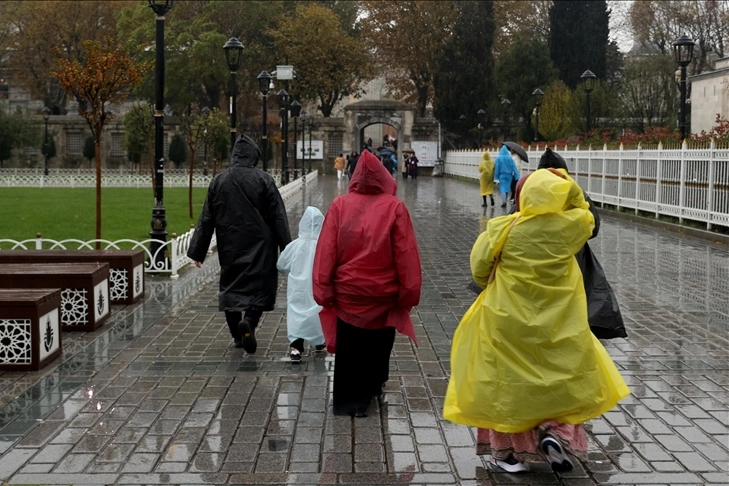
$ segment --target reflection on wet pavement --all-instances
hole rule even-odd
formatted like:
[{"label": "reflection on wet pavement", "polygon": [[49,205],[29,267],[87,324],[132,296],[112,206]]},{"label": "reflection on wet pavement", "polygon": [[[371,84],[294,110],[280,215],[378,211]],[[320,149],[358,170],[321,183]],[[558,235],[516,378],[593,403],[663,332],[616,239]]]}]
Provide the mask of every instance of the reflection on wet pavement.
[{"label": "reflection on wet pavement", "polygon": [[[389,383],[365,419],[332,416],[329,403],[334,358],[305,352],[301,365],[290,365],[285,324],[286,281],[282,278],[276,308],[265,316],[257,336],[260,351],[252,357],[233,347],[222,314],[217,311],[217,261],[213,255],[200,270],[188,269],[178,281],[148,277],[146,300],[133,306],[115,307],[110,321],[94,333],[64,334],[64,355],[41,372],[0,374],[0,480],[28,484],[207,484],[238,483],[297,484],[672,484],[726,484],[729,462],[729,252],[719,246],[604,217],[600,235],[590,242],[617,294],[630,336],[605,343],[634,394],[606,415],[589,423],[589,460],[559,480],[545,465],[532,465],[530,474],[516,476],[492,470],[485,459],[476,455],[474,430],[442,421],[440,413],[446,390],[451,339],[459,320],[473,300],[468,264],[471,246],[490,218],[506,213],[500,208],[481,208],[477,184],[457,180],[423,178],[398,182],[400,195],[408,205],[418,237],[424,274],[421,304],[413,312],[420,348],[398,336],[393,351]],[[322,176],[287,204],[293,234],[306,206],[315,205],[325,212],[334,196],[346,192],[346,183]]]}]

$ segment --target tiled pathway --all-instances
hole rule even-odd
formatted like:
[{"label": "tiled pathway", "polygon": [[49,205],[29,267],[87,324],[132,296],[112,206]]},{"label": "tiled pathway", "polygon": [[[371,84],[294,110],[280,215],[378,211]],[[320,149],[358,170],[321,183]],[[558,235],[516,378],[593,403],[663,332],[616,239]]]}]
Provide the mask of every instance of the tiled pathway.
[{"label": "tiled pathway", "polygon": [[[423,177],[399,182],[399,194],[409,206],[420,244],[424,275],[422,302],[414,312],[419,348],[400,336],[396,341],[387,391],[364,420],[332,416],[329,405],[333,359],[306,354],[301,365],[292,365],[286,360],[285,285],[282,277],[276,310],[266,315],[258,334],[259,350],[254,357],[232,347],[222,314],[217,311],[217,259],[213,255],[201,270],[191,269],[177,281],[148,278],[145,303],[114,309],[114,317],[98,331],[81,335],[64,334],[64,356],[38,373],[0,373],[0,479],[13,484],[537,484],[657,484],[670,485],[729,484],[729,252],[719,246],[605,218],[599,237],[590,242],[618,295],[630,337],[605,343],[634,393],[615,410],[590,423],[590,460],[561,479],[547,470],[517,476],[491,471],[475,452],[473,431],[442,421],[440,412],[446,388],[451,338],[460,318],[474,298],[467,289],[469,248],[490,217],[502,214],[501,208],[482,210],[476,183]],[[346,183],[324,176],[287,204],[293,233],[307,204],[326,210],[333,197],[346,191]]]}]

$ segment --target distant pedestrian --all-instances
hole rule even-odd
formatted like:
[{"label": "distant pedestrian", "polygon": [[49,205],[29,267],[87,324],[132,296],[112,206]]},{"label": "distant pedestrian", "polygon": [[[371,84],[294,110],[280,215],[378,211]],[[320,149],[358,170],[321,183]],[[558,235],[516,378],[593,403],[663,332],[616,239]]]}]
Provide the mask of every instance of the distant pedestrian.
[{"label": "distant pedestrian", "polygon": [[315,348],[315,352],[325,352],[325,341],[319,316],[322,307],[316,304],[313,297],[312,278],[312,271],[317,242],[321,230],[324,217],[319,208],[308,206],[299,224],[298,232],[299,238],[293,240],[279,256],[277,267],[280,272],[288,274],[287,291],[287,329],[290,346],[290,359],[292,363],[299,363],[304,349],[304,343],[307,342]]},{"label": "distant pedestrian", "polygon": [[418,175],[418,167],[419,161],[417,157],[414,153],[410,153],[409,164],[409,175],[414,179],[416,179]]},{"label": "distant pedestrian", "polygon": [[389,155],[383,155],[382,158],[382,165],[387,169],[388,173],[392,176],[394,171],[396,170],[393,163],[392,157],[388,154]]},{"label": "distant pedestrian", "polygon": [[396,181],[373,155],[364,152],[361,156],[346,195],[334,199],[326,215],[317,246],[313,274],[314,299],[325,308],[320,315],[328,351],[335,354],[333,390],[333,415],[366,416],[372,397],[380,395],[389,376],[389,362],[396,330],[415,341],[414,329],[410,316],[411,309],[420,302],[421,270],[418,246],[409,213],[403,201],[396,197]]},{"label": "distant pedestrian", "polygon": [[[521,173],[523,166],[523,162],[524,162],[516,151],[509,147],[509,151],[511,156],[514,161],[517,173],[521,175]],[[512,204],[515,204],[514,198],[516,187],[517,178],[512,180],[511,185],[510,195]]]},{"label": "distant pedestrian", "polygon": [[348,175],[348,178],[351,180],[354,171],[356,167],[357,161],[360,155],[356,151],[352,151],[352,152],[347,158],[347,163],[345,169]]},{"label": "distant pedestrian", "polygon": [[410,154],[406,152],[404,156],[404,158],[402,170],[402,175],[404,180],[406,180],[409,174],[410,164]]},{"label": "distant pedestrian", "polygon": [[488,152],[483,152],[482,157],[482,161],[477,168],[480,173],[479,183],[480,181],[480,192],[483,199],[482,207],[487,207],[487,197],[490,197],[491,206],[496,205],[493,198],[494,186],[494,163]]},{"label": "distant pedestrian", "polygon": [[502,208],[506,207],[510,192],[511,192],[511,185],[514,180],[518,181],[520,176],[519,173],[506,145],[502,145],[496,160],[495,162],[494,179],[499,181],[499,186],[502,202],[501,206]]},{"label": "distant pedestrian", "polygon": [[256,352],[257,346],[255,331],[263,312],[273,310],[278,286],[276,264],[279,250],[283,251],[291,240],[285,207],[275,182],[269,174],[255,167],[261,155],[257,146],[248,136],[240,135],[236,141],[232,153],[230,167],[219,174],[210,183],[205,202],[192,238],[187,255],[199,268],[205,259],[212,237],[215,232],[221,269],[219,288],[219,310],[225,312],[226,321],[236,346],[252,354]]},{"label": "distant pedestrian", "polygon": [[338,180],[342,180],[345,166],[345,160],[342,153],[340,153],[338,157],[335,159],[334,164],[334,168],[336,171]]}]

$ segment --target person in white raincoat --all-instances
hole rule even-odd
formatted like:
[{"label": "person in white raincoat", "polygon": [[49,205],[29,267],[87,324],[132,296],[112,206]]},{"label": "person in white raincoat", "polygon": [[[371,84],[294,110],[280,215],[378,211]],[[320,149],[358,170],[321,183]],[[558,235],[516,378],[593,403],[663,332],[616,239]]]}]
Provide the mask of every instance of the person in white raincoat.
[{"label": "person in white raincoat", "polygon": [[325,341],[319,317],[322,307],[316,304],[313,297],[312,278],[313,264],[318,238],[322,228],[324,217],[320,210],[315,207],[308,206],[299,224],[299,237],[291,242],[280,255],[277,264],[278,270],[282,273],[288,274],[287,301],[287,325],[288,337],[291,344],[290,357],[292,362],[296,363],[300,362],[305,341],[314,346],[316,352],[325,352]]}]

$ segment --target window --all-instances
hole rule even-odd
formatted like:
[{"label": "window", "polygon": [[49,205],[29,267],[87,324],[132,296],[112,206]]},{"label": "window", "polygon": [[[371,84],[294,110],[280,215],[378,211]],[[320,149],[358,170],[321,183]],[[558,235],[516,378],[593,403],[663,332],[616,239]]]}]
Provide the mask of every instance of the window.
[{"label": "window", "polygon": [[68,132],[66,135],[66,154],[72,156],[81,156],[82,154],[83,145],[82,134],[79,132]]},{"label": "window", "polygon": [[124,156],[125,154],[123,143],[123,133],[111,133],[111,156],[116,157],[120,156]]},{"label": "window", "polygon": [[343,153],[343,134],[339,133],[334,134],[330,134],[328,138],[328,145],[327,156],[332,157],[337,157],[341,153]]}]

